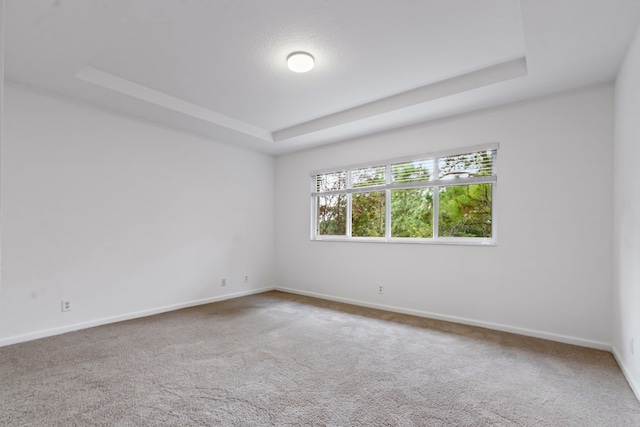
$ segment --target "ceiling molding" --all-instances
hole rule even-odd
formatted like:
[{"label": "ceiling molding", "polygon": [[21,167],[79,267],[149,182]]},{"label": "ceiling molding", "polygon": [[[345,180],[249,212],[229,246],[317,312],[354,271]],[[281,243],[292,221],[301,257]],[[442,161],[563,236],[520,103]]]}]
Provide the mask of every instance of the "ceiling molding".
[{"label": "ceiling molding", "polygon": [[345,110],[274,132],[273,137],[275,142],[282,141],[319,131],[373,117],[382,114],[446,97],[493,84],[528,75],[526,57],[519,58],[423,86]]},{"label": "ceiling molding", "polygon": [[172,96],[89,66],[82,67],[75,77],[86,82],[172,110],[267,142],[276,142],[286,140],[370,118],[396,110],[424,103],[456,94],[527,75],[526,56],[515,59],[397,94],[332,114],[271,133],[266,130],[221,114]]},{"label": "ceiling molding", "polygon": [[74,77],[89,83],[169,109],[243,134],[258,138],[268,142],[273,142],[271,133],[263,129],[218,113],[183,100],[166,94],[89,66],[85,66]]}]

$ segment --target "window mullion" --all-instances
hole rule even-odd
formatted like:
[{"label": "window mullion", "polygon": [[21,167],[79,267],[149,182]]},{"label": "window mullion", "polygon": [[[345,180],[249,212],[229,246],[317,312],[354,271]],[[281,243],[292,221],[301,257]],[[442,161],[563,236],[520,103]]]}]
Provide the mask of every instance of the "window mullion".
[{"label": "window mullion", "polygon": [[492,201],[491,206],[492,211],[491,220],[491,235],[493,240],[497,240],[497,217],[496,213],[497,195],[497,188],[496,190],[497,183],[492,183],[491,186]]},{"label": "window mullion", "polygon": [[[433,219],[432,217],[433,238],[439,237],[439,186],[434,186],[433,189]],[[439,157],[435,157],[434,162],[434,169],[433,180],[439,180],[439,175],[440,171],[439,166]]]},{"label": "window mullion", "polygon": [[[317,221],[318,210],[317,206],[318,202],[317,201],[317,197],[312,195],[311,200],[310,212],[311,218],[311,227],[310,231],[311,235],[311,240],[318,234]],[[317,187],[317,175],[312,176],[310,185],[312,194],[316,191]]]},{"label": "window mullion", "polygon": [[435,186],[433,189],[433,221],[432,219],[433,236],[431,237],[435,238],[439,237],[439,186]]},{"label": "window mullion", "polygon": [[[351,192],[348,192],[346,196],[347,198],[346,227],[346,234],[347,238],[352,238],[352,197]],[[347,169],[346,178],[346,186],[347,190],[351,189],[351,171]]]},{"label": "window mullion", "polygon": [[[391,213],[391,190],[387,188],[385,192],[385,238],[388,240],[391,236],[391,220],[392,222]],[[385,182],[387,187],[391,182],[391,165],[387,163],[385,173]]]},{"label": "window mullion", "polygon": [[[498,221],[496,211],[497,203],[497,181],[491,184],[492,199],[492,203],[491,207],[492,211],[491,220],[492,234],[492,238],[494,241],[497,240],[497,223]],[[498,170],[498,152],[496,148],[492,152],[492,171],[493,175],[497,176]]]},{"label": "window mullion", "polygon": [[346,222],[347,220],[346,229],[346,236],[349,238],[353,237],[352,236],[352,196],[351,194],[347,194],[347,215]]}]

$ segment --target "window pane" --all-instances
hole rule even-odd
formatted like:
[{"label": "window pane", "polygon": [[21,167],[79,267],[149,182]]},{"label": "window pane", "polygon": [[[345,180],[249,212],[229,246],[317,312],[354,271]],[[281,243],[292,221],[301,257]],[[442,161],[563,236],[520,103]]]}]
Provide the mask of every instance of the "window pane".
[{"label": "window pane", "polygon": [[444,237],[483,237],[488,238],[492,236],[492,184],[474,184],[470,185],[463,185],[440,187],[439,196],[439,236]]},{"label": "window pane", "polygon": [[489,176],[493,174],[493,161],[494,151],[483,151],[465,154],[442,157],[439,160],[439,179],[450,179],[470,177],[481,176]]},{"label": "window pane", "polygon": [[337,195],[317,196],[317,235],[346,235],[346,216],[347,196],[342,193]]},{"label": "window pane", "polygon": [[427,181],[431,179],[433,175],[434,163],[434,159],[429,159],[425,160],[420,160],[395,164],[391,165],[391,183],[406,183],[422,181]]},{"label": "window pane", "polygon": [[363,187],[379,185],[383,185],[386,183],[385,174],[385,166],[374,166],[370,167],[362,168],[351,171],[351,186],[354,188],[359,188]]},{"label": "window pane", "polygon": [[337,172],[328,173],[324,174],[320,174],[316,176],[316,191],[319,192],[346,189],[346,171],[339,171]]},{"label": "window pane", "polygon": [[415,188],[417,189],[395,190],[391,191],[391,237],[397,237],[420,238],[433,238],[433,188]]},{"label": "window pane", "polygon": [[385,237],[385,191],[377,191],[379,192],[356,193],[352,195],[352,236],[357,237]]}]

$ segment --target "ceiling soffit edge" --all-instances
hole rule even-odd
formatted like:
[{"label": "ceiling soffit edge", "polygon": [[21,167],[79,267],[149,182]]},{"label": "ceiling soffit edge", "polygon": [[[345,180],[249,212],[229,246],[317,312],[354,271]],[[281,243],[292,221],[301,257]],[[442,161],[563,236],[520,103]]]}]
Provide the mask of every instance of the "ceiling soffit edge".
[{"label": "ceiling soffit edge", "polygon": [[421,104],[527,75],[527,62],[525,56],[433,83],[328,115],[273,132],[241,121],[117,76],[90,66],[82,67],[75,76],[78,79],[167,109],[271,143],[290,139],[367,119],[397,110]]}]

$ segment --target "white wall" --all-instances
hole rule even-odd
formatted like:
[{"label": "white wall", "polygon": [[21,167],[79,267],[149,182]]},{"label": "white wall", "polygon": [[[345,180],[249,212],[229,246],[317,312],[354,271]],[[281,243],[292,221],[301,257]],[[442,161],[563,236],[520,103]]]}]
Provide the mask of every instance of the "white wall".
[{"label": "white wall", "polygon": [[[5,88],[5,98],[2,184],[2,259],[0,345],[64,331],[218,298],[241,292],[251,292],[274,284],[274,161],[273,157],[187,135],[8,84]],[[73,311],[61,313],[61,299],[72,299]],[[229,284],[223,288],[220,283],[224,276]],[[249,274],[249,283],[244,283],[244,275]]]},{"label": "white wall", "polygon": [[[3,122],[4,76],[4,0],[0,0],[0,181],[1,183],[2,167],[2,151],[3,129]],[[0,213],[2,210],[2,195],[0,191]],[[2,226],[1,221],[1,213],[0,215],[0,241],[1,239]],[[0,278],[1,276],[1,244],[0,246]],[[2,307],[0,303],[0,328],[1,324]],[[0,299],[1,297],[1,288],[2,284],[0,279]]]},{"label": "white wall", "polygon": [[[638,32],[618,76],[615,89],[615,137],[614,160],[614,279],[613,342],[614,352],[636,394],[640,399],[640,175],[638,175],[640,154],[640,32]],[[629,341],[634,338],[635,355],[631,354]]]},{"label": "white wall", "polygon": [[[278,157],[276,161],[276,238],[278,286],[299,292],[375,306],[388,307],[430,316],[476,324],[600,348],[609,348],[611,327],[612,227],[612,194],[613,86],[605,85],[580,91],[479,112],[447,120],[392,131],[344,143]],[[309,171],[319,169],[474,145],[499,141],[498,246],[491,247],[309,241],[310,203]],[[385,293],[380,295],[375,291],[378,284],[384,285]]]}]

